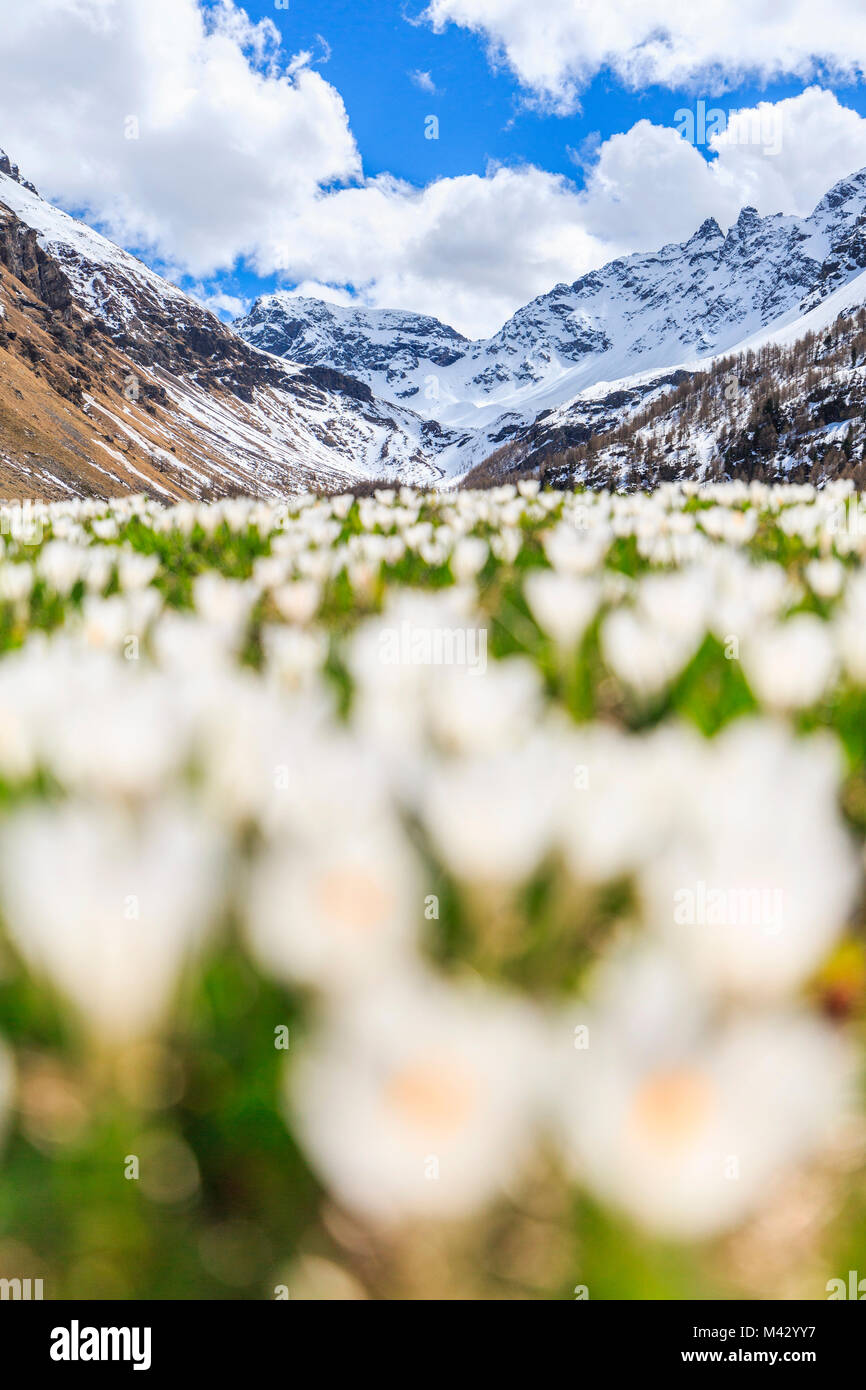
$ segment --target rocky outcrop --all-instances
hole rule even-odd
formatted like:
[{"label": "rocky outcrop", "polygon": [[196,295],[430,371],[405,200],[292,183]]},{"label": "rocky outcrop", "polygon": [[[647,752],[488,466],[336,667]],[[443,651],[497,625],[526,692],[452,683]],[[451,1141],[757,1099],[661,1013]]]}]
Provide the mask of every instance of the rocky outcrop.
[{"label": "rocky outcrop", "polygon": [[0,174],[5,175],[12,180],[20,184],[24,188],[38,196],[38,192],[32,183],[22,178],[18,166],[14,164],[4,150],[0,149]]},{"label": "rocky outcrop", "polygon": [[10,210],[0,206],[0,265],[30,289],[49,310],[68,321],[72,305],[72,294],[69,282],[55,261],[45,254],[39,246],[36,232],[25,226]]}]

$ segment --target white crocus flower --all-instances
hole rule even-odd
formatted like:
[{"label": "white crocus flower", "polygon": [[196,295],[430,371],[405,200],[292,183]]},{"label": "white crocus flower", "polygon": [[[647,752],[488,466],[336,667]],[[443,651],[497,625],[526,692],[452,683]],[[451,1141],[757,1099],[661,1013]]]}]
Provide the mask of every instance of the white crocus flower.
[{"label": "white crocus flower", "polygon": [[125,819],[115,806],[72,804],[29,811],[7,825],[0,836],[0,895],[11,940],[33,969],[49,978],[72,1001],[95,1032],[117,1042],[141,1035],[155,1028],[170,1001],[185,961],[201,944],[221,899],[220,858],[216,841],[186,805],[157,804],[139,820]]},{"label": "white crocus flower", "polygon": [[634,609],[622,608],[608,614],[602,625],[602,648],[606,663],[622,682],[642,698],[651,698],[662,692],[680,673],[695,651],[695,643],[686,633],[673,634],[656,625],[652,625]]},{"label": "white crocus flower", "polygon": [[854,681],[862,685],[866,684],[866,574],[858,573],[849,584],[841,609],[834,617],[833,626],[838,651],[842,662],[847,672]]},{"label": "white crocus flower", "polygon": [[[203,793],[208,810],[221,822],[240,826],[251,820],[274,825],[303,823],[304,811],[293,814],[301,790],[318,787],[316,757],[323,749],[323,728],[333,720],[333,708],[327,694],[316,688],[283,700],[276,689],[259,681],[251,671],[231,670],[186,689],[190,720],[195,725],[204,777]],[[354,793],[349,781],[341,790],[347,799]],[[356,799],[363,795],[363,787],[355,788]],[[333,744],[342,746],[334,732]]]},{"label": "white crocus flower", "polygon": [[28,598],[32,590],[34,582],[34,572],[30,565],[19,563],[13,563],[0,561],[0,601],[18,604]]},{"label": "white crocus flower", "polygon": [[147,555],[128,549],[122,548],[117,553],[118,580],[121,591],[129,591],[146,588],[159,571],[159,557],[155,555]]},{"label": "white crocus flower", "polygon": [[572,574],[591,574],[599,568],[612,540],[612,530],[605,525],[597,525],[586,529],[563,520],[543,535],[542,541],[547,559],[554,570]]},{"label": "white crocus flower", "polygon": [[606,662],[621,680],[642,698],[650,698],[658,694],[676,678],[697,650],[707,630],[710,607],[709,577],[694,569],[675,574],[647,576],[639,582],[635,609],[619,609],[609,614],[602,625],[602,646]]},{"label": "white crocus flower", "polygon": [[206,572],[196,577],[193,588],[195,610],[204,621],[239,635],[245,626],[252,606],[258,594],[257,586],[249,581],[237,581],[213,572]]},{"label": "white crocus flower", "polygon": [[347,646],[347,663],[355,684],[354,713],[358,728],[380,741],[384,756],[398,758],[402,750],[416,746],[424,726],[425,692],[433,685],[442,668],[457,663],[480,673],[487,656],[486,632],[480,627],[472,598],[466,590],[455,587],[432,594],[401,592],[391,599],[381,617],[362,623]]},{"label": "white crocus flower", "polygon": [[755,510],[739,511],[723,506],[716,506],[700,512],[697,519],[701,527],[707,535],[735,546],[745,545],[755,536],[759,518]]},{"label": "white crocus flower", "polygon": [[752,564],[737,553],[725,550],[714,553],[712,564],[716,592],[710,615],[711,628],[722,643],[733,637],[743,639],[757,626],[767,620],[774,618],[798,600],[798,589],[784,569],[776,563]]},{"label": "white crocus flower", "polygon": [[483,669],[461,666],[427,668],[428,679],[421,696],[427,728],[434,743],[445,751],[481,755],[522,744],[538,726],[543,716],[543,685],[538,668],[527,659],[516,656],[486,664]]},{"label": "white crocus flower", "polygon": [[816,703],[823,698],[837,675],[838,661],[832,638],[832,628],[814,614],[800,613],[785,622],[756,629],[749,636],[742,649],[742,662],[747,679],[756,696],[772,710],[788,710],[805,708]]},{"label": "white crocus flower", "polygon": [[49,588],[62,597],[67,597],[81,577],[84,562],[83,557],[85,552],[81,548],[66,540],[54,539],[45,544],[39,554],[37,561],[37,569],[40,576]]},{"label": "white crocus flower", "polygon": [[313,579],[307,579],[281,584],[273,590],[273,599],[282,617],[289,622],[303,624],[310,622],[317,612],[321,602],[321,585]]},{"label": "white crocus flower", "polygon": [[836,804],[841,780],[840,755],[831,740],[820,737],[800,741],[779,725],[748,720],[719,735],[693,763],[691,780],[681,784],[677,829],[644,867],[639,884],[648,920],[677,950],[708,988],[746,998],[774,998],[798,989],[820,965],[843,932],[860,890],[861,877],[856,853]]},{"label": "white crocus flower", "polygon": [[704,1238],[734,1227],[770,1196],[780,1175],[809,1158],[828,1141],[850,1105],[851,1056],[834,1030],[819,1019],[796,1010],[715,1018],[671,961],[647,955],[609,965],[598,987],[599,997],[562,1014],[553,1096],[564,1149],[574,1175],[600,1199],[619,1208],[653,1234],[687,1240]]},{"label": "white crocus flower", "polygon": [[0,777],[14,781],[23,780],[35,773],[39,760],[39,740],[41,724],[41,713],[46,697],[46,671],[37,669],[37,663],[30,658],[30,647],[20,652],[7,655],[0,665]]},{"label": "white crocus flower", "polygon": [[153,650],[158,663],[165,672],[181,678],[196,676],[211,672],[215,677],[234,664],[237,644],[237,634],[232,628],[210,624],[194,614],[169,610],[163,614],[152,635]]},{"label": "white crocus flower", "polygon": [[506,565],[512,565],[520,551],[522,543],[522,533],[515,528],[502,530],[491,536],[489,541],[490,549],[495,558]]},{"label": "white crocus flower", "polygon": [[562,762],[568,766],[571,781],[560,801],[559,836],[568,866],[577,879],[593,882],[604,881],[632,873],[648,861],[668,841],[676,826],[679,807],[700,762],[701,746],[697,735],[677,726],[664,726],[650,736],[629,736],[612,727],[596,725],[574,733],[562,747]]},{"label": "white crocus flower", "polygon": [[482,988],[461,990],[422,975],[386,982],[382,988],[363,992],[328,1020],[289,1073],[290,1120],[309,1158],[336,1199],[364,1217],[388,1223],[416,1217],[460,1218],[478,1209],[518,1180],[531,1155],[545,1053],[538,1019],[526,1005]]},{"label": "white crocus flower", "polygon": [[845,582],[846,570],[839,560],[832,556],[819,560],[813,560],[806,566],[805,575],[810,588],[818,597],[828,600],[835,598],[840,594]]},{"label": "white crocus flower", "polygon": [[455,546],[450,559],[452,572],[458,583],[465,583],[474,578],[480,572],[487,560],[489,549],[487,541],[479,537],[467,536],[460,539]]},{"label": "white crocus flower", "polygon": [[83,661],[70,661],[66,667],[67,679],[63,718],[56,718],[56,712],[46,712],[39,725],[40,758],[64,787],[138,799],[159,792],[182,767],[188,755],[189,735],[177,691],[163,677],[151,670],[96,652]]},{"label": "white crocus flower", "polygon": [[370,821],[361,819],[353,826],[322,824],[302,838],[275,840],[255,867],[247,907],[247,934],[254,955],[266,970],[290,982],[317,986],[327,992],[372,983],[411,955],[423,917],[424,889],[419,867],[403,833],[390,817]]},{"label": "white crocus flower", "polygon": [[423,816],[434,845],[449,871],[462,881],[487,885],[517,885],[529,876],[552,846],[562,771],[555,748],[541,737],[514,750],[506,749],[485,756],[432,764],[421,795]]},{"label": "white crocus flower", "polygon": [[82,566],[81,577],[88,594],[101,595],[108,584],[114,570],[117,551],[106,546],[92,546],[82,552]]},{"label": "white crocus flower", "polygon": [[93,594],[85,595],[80,613],[70,613],[67,623],[67,632],[80,638],[87,648],[110,651],[120,654],[128,661],[137,661],[141,655],[141,640],[161,609],[163,599],[156,588],[147,588],[126,594],[118,593],[106,598]]},{"label": "white crocus flower", "polygon": [[545,570],[534,570],[528,577],[525,584],[525,593],[528,605],[539,627],[563,647],[570,648],[577,646],[596,614],[600,600],[600,585],[598,580]]},{"label": "white crocus flower", "polygon": [[262,646],[265,654],[266,670],[282,688],[289,690],[308,689],[314,684],[325,663],[328,653],[328,634],[323,631],[311,631],[271,624],[263,627],[261,634]]}]

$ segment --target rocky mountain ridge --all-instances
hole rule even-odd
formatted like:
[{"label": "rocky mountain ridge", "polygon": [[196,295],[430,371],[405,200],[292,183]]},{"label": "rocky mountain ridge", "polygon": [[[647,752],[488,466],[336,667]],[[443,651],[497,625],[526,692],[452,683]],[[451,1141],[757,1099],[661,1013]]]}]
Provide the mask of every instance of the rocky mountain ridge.
[{"label": "rocky mountain ridge", "polygon": [[745,207],[727,233],[710,218],[685,242],[618,259],[567,284],[560,284],[522,308],[491,338],[473,343],[430,317],[343,307],[285,293],[262,297],[235,326],[243,338],[266,351],[301,362],[340,365],[367,383],[378,397],[410,405],[416,412],[450,427],[483,431],[492,447],[535,426],[545,412],[558,411],[572,402],[595,414],[594,402],[636,376],[700,368],[714,356],[735,350],[762,333],[779,330],[805,316],[866,269],[866,169],[835,184],[806,219],[778,214],[762,218],[753,207]]}]

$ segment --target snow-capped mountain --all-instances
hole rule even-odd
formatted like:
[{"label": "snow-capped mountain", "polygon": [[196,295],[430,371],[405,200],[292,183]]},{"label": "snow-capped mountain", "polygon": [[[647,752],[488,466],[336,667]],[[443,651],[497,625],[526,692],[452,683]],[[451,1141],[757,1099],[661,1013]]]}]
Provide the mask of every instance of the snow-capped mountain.
[{"label": "snow-capped mountain", "polygon": [[[279,292],[257,300],[248,317],[237,320],[234,326],[248,342],[266,352],[300,362],[329,365],[355,374],[374,389],[374,382],[383,388],[383,397],[403,402],[420,394],[415,379],[419,371],[436,372],[460,362],[472,344],[458,332],[431,317],[405,312],[339,307],[323,301]],[[412,401],[416,409],[422,401]],[[423,413],[436,414],[432,408]]]},{"label": "snow-capped mountain", "polygon": [[793,323],[866,268],[866,169],[835,185],[808,218],[778,215],[763,218],[749,206],[726,233],[710,218],[686,242],[618,259],[568,285],[560,284],[522,308],[491,338],[471,343],[433,318],[343,307],[281,293],[261,298],[235,326],[244,339],[272,353],[304,362],[327,363],[355,374],[383,399],[401,403],[448,426],[484,430],[492,441],[511,432],[518,420],[524,424],[589,390],[635,376],[675,368],[692,368],[766,330]]},{"label": "snow-capped mountain", "polygon": [[[580,439],[567,435],[568,407],[549,418],[546,448],[530,456],[524,440],[504,446],[464,479],[467,485],[487,485],[533,475],[557,487],[617,487],[625,490],[652,489],[661,482],[684,478],[699,481],[737,478],[764,482],[777,480],[818,485],[840,478],[850,478],[860,492],[866,490],[866,271],[797,322],[796,337],[783,329],[756,347],[716,359],[704,370],[656,380],[630,418],[612,421]],[[853,291],[860,306],[831,316],[834,309],[849,302]]]},{"label": "snow-capped mountain", "polygon": [[367,385],[330,367],[281,363],[253,348],[192,298],[90,228],[51,205],[24,180],[9,157],[0,152],[0,491],[6,497],[18,491],[44,496],[145,487],[156,495],[282,494],[304,488],[350,486],[362,480],[399,478],[432,486],[449,470],[436,460],[459,446],[462,438],[402,407],[377,401]]},{"label": "snow-capped mountain", "polygon": [[[727,232],[709,219],[687,242],[620,259],[530,302],[489,339],[473,342],[427,315],[334,305],[284,292],[265,297],[230,327],[144,264],[42,198],[0,150],[0,495],[53,496],[144,488],[156,496],[278,495],[306,488],[345,488],[385,478],[429,486],[543,470],[553,458],[560,477],[635,486],[673,470],[703,476],[727,460],[732,469],[752,468],[751,437],[761,438],[758,468],[789,473],[804,439],[815,476],[824,476],[824,435],[861,412],[859,327],[836,331],[832,350],[790,356],[800,393],[770,415],[779,446],[767,451],[768,430],[757,397],[732,408],[717,372],[721,358],[737,358],[740,375],[751,372],[749,352],[769,344],[786,350],[866,304],[866,169],[837,184],[806,219],[779,215],[763,218],[747,207]],[[841,338],[853,355],[844,392],[836,390]],[[754,392],[773,388],[772,361],[753,381]],[[860,446],[858,430],[846,425],[844,459]],[[640,444],[642,462],[633,469],[627,452]]]}]

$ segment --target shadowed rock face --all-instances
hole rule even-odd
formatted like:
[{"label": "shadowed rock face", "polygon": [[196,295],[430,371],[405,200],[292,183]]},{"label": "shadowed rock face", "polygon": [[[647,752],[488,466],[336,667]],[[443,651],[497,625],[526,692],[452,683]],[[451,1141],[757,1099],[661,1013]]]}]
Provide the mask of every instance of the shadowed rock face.
[{"label": "shadowed rock face", "polygon": [[0,208],[0,264],[4,267],[64,322],[69,322],[73,302],[70,284],[55,262],[40,249],[36,232],[25,226],[8,210]]}]

